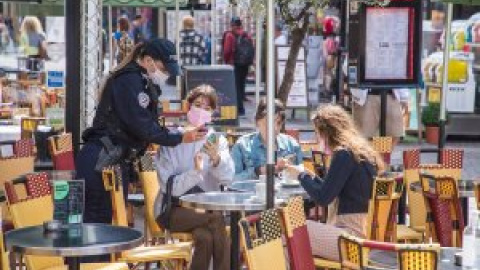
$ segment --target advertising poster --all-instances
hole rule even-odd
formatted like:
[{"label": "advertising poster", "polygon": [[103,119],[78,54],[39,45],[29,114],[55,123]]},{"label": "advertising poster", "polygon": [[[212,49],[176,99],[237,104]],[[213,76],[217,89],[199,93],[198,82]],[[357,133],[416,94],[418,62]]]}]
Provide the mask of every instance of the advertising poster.
[{"label": "advertising poster", "polygon": [[75,224],[82,223],[83,219],[84,201],[84,182],[81,180],[54,180],[53,183],[54,211],[54,220],[60,221],[66,224]]}]

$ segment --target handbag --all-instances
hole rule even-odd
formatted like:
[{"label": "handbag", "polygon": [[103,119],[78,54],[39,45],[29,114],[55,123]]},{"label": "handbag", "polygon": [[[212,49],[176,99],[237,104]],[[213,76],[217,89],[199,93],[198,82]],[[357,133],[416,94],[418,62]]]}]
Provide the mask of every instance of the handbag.
[{"label": "handbag", "polygon": [[[168,230],[170,229],[170,219],[172,208],[180,206],[180,202],[179,197],[172,196],[172,192],[175,175],[171,175],[167,181],[166,188],[165,192],[163,196],[161,205],[160,212],[156,220],[162,227]],[[200,187],[196,186],[187,191],[184,195],[204,192]]]}]

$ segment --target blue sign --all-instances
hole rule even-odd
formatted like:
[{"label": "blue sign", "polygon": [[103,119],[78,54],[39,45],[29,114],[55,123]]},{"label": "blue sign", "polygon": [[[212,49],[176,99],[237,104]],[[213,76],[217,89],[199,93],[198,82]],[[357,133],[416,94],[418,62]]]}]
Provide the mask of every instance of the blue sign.
[{"label": "blue sign", "polygon": [[64,87],[64,76],[65,76],[63,71],[48,71],[47,76],[47,87],[50,88],[60,88]]}]

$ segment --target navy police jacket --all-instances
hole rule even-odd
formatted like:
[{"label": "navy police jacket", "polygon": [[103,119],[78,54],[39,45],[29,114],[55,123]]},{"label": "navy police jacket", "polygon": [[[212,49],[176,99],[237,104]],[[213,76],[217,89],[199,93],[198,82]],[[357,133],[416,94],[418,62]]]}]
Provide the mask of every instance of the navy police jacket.
[{"label": "navy police jacket", "polygon": [[112,75],[107,82],[103,92],[93,121],[93,125],[85,131],[82,137],[84,141],[97,140],[103,136],[108,136],[115,144],[119,144],[138,153],[143,152],[150,143],[155,143],[164,146],[175,146],[181,143],[183,135],[178,131],[172,131],[160,125],[158,119],[158,113],[157,106],[160,89],[151,83],[147,76],[147,71],[135,62],[132,62]]}]

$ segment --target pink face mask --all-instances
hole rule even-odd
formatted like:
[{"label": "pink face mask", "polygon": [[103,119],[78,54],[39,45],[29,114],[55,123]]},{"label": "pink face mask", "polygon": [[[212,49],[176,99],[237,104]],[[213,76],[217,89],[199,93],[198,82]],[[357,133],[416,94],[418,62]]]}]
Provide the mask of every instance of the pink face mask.
[{"label": "pink face mask", "polygon": [[205,125],[206,123],[210,123],[212,120],[212,113],[209,111],[197,107],[192,105],[188,113],[187,114],[187,119],[192,125],[196,127]]}]

